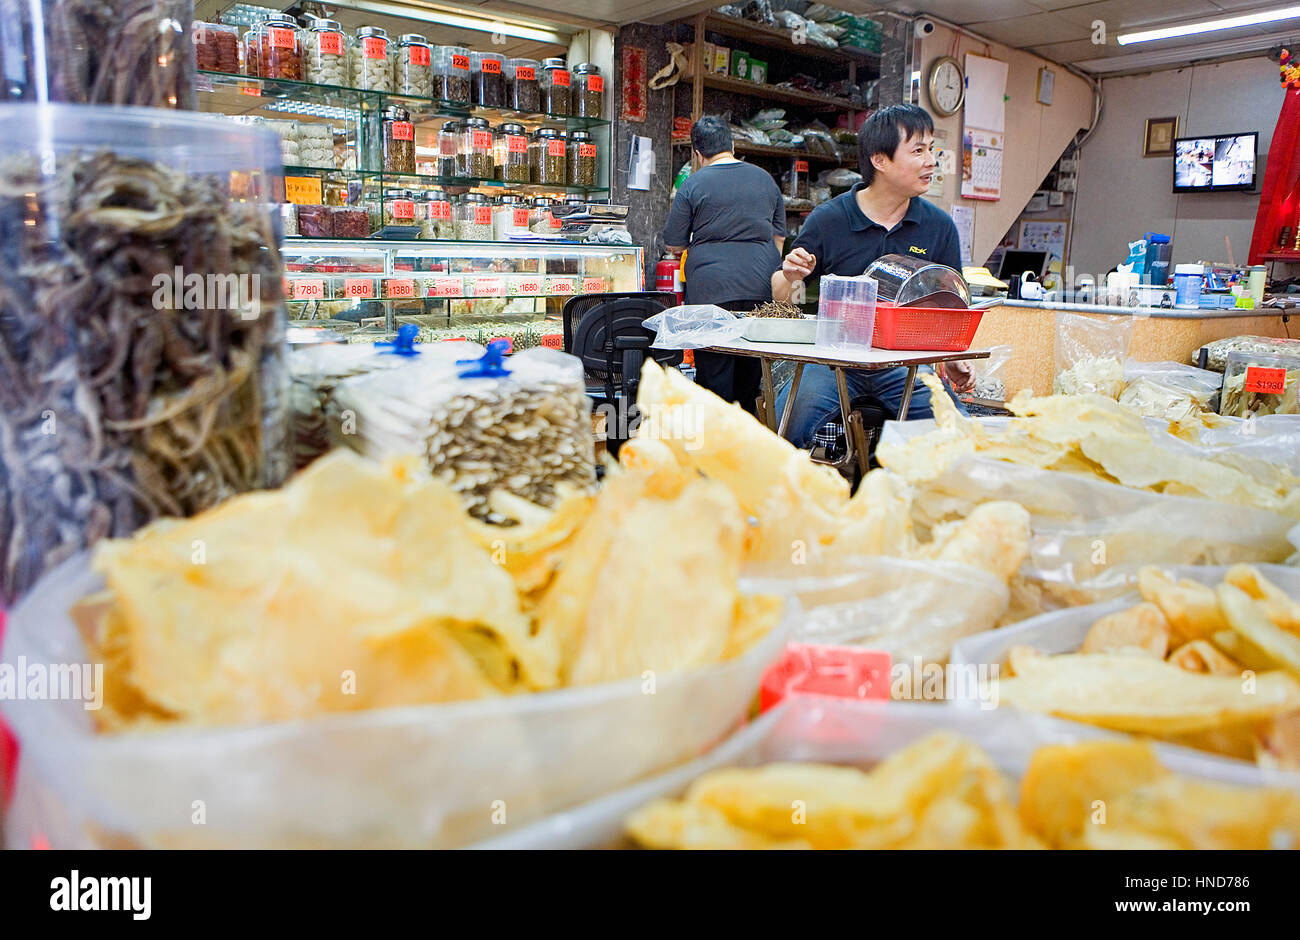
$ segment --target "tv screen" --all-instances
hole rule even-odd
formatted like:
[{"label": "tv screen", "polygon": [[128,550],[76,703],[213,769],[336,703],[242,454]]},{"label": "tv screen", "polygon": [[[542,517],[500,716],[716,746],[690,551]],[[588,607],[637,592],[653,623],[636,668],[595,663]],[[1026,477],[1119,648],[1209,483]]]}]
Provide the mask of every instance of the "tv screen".
[{"label": "tv screen", "polygon": [[1174,174],[1173,192],[1180,193],[1249,191],[1255,188],[1258,134],[1252,133],[1181,138],[1175,139]]}]

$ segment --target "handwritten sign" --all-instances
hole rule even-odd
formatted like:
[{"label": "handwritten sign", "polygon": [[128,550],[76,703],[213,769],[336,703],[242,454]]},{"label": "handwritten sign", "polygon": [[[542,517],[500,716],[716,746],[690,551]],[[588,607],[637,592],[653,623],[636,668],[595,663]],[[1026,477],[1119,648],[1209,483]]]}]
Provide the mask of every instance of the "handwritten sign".
[{"label": "handwritten sign", "polygon": [[321,205],[323,201],[321,179],[316,177],[285,176],[286,198],[288,202],[299,205]]}]

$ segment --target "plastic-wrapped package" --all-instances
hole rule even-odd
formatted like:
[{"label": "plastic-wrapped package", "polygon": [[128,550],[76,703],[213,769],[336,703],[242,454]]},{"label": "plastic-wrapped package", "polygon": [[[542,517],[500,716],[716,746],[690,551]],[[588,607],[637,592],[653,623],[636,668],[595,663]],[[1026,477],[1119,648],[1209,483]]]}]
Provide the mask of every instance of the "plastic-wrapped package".
[{"label": "plastic-wrapped package", "polygon": [[1201,351],[1205,351],[1207,361],[1205,367],[1212,371],[1221,372],[1225,371],[1228,355],[1232,352],[1256,353],[1300,357],[1300,340],[1244,335],[1212,341],[1192,355],[1192,364],[1198,365]]},{"label": "plastic-wrapped package", "polygon": [[1223,377],[1217,373],[1173,362],[1138,362],[1130,359],[1124,366],[1124,388],[1118,401],[1146,417],[1159,418],[1174,422],[1192,421],[1204,413],[1213,412]]},{"label": "plastic-wrapped package", "polygon": [[347,379],[334,390],[334,401],[340,410],[351,410],[356,416],[356,434],[335,433],[339,443],[376,458],[416,453],[425,458],[432,473],[449,484],[461,496],[471,514],[491,519],[487,496],[498,487],[543,506],[553,505],[559,483],[584,490],[595,486],[594,448],[582,367],[578,359],[552,349],[533,349],[511,357],[502,367],[493,362],[501,353],[490,344],[485,360],[428,359],[410,368]]},{"label": "plastic-wrapped package", "polygon": [[643,322],[643,326],[657,332],[652,346],[661,349],[697,349],[733,341],[741,337],[745,330],[745,320],[728,311],[714,305],[685,305],[667,309],[652,316]]},{"label": "plastic-wrapped package", "polygon": [[34,5],[40,12],[42,25],[33,20],[29,3],[9,0],[0,6],[0,67],[5,77],[8,100],[43,100],[81,104],[127,105],[190,110],[197,109],[195,49],[191,35],[194,9],[193,0],[45,0]]},{"label": "plastic-wrapped package", "polygon": [[870,276],[843,277],[827,275],[820,278],[816,344],[827,348],[863,350],[871,348],[875,319],[878,281]]},{"label": "plastic-wrapped package", "polygon": [[1221,415],[1241,418],[1277,415],[1292,415],[1300,413],[1300,385],[1300,356],[1284,356],[1253,352],[1235,351],[1228,353],[1224,371],[1220,410]]},{"label": "plastic-wrapped package", "polygon": [[1005,382],[1002,377],[1002,371],[1012,358],[1014,348],[1009,345],[998,345],[989,348],[989,359],[972,361],[975,377],[975,384],[971,394],[961,396],[965,399],[971,396],[994,401],[1005,401],[1007,397]]},{"label": "plastic-wrapped package", "polygon": [[[740,656],[707,668],[656,675],[655,694],[647,696],[642,679],[456,703],[372,710],[253,726],[165,731],[150,734],[96,735],[83,701],[3,701],[3,711],[23,745],[15,798],[7,817],[6,846],[204,848],[453,848],[500,833],[489,804],[501,799],[512,824],[524,823],[596,797],[691,759],[713,747],[741,721],[766,666],[779,655],[797,611],[789,609],[784,622]],[[102,589],[84,554],[66,562],[12,614],[4,646],[5,661],[85,662],[86,653],[80,632],[67,613],[72,604]],[[210,824],[196,827],[191,819],[194,794],[205,794]]]},{"label": "plastic-wrapped package", "polygon": [[1105,317],[1058,312],[1056,317],[1054,393],[1059,394],[1098,394],[1117,400],[1124,387],[1124,362],[1127,358],[1133,330],[1133,318],[1129,316]]}]

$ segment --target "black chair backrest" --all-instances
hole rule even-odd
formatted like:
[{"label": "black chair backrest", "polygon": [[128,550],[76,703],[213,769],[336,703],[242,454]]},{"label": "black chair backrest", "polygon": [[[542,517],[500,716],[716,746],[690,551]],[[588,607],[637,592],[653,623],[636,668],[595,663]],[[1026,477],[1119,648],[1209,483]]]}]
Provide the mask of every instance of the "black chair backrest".
[{"label": "black chair backrest", "polygon": [[[565,302],[562,313],[565,351],[581,359],[586,371],[601,379],[616,380],[622,373],[622,354],[616,350],[615,340],[620,337],[642,337],[652,341],[655,333],[641,326],[641,321],[676,304],[675,295],[669,292],[635,292],[576,295]],[[666,366],[679,364],[684,356],[680,350],[648,349],[649,357]]]}]

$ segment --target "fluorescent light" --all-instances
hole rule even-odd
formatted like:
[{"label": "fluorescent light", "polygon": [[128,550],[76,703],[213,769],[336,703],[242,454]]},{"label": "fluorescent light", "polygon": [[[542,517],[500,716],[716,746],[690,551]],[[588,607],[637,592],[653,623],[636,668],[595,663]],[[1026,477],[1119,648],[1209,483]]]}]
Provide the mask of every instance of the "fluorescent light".
[{"label": "fluorescent light", "polygon": [[1264,35],[1244,35],[1203,44],[1193,50],[1185,46],[1152,49],[1077,61],[1072,64],[1085,71],[1096,74],[1150,70],[1185,65],[1189,63],[1262,52],[1280,43],[1284,44],[1294,39],[1294,33],[1277,32]]},{"label": "fluorescent light", "polygon": [[1171,27],[1118,35],[1117,42],[1121,45],[1154,41],[1208,32],[1269,23],[1300,17],[1300,6],[1292,6],[1269,11],[1181,25]]},{"label": "fluorescent light", "polygon": [[380,2],[376,0],[354,0],[347,5],[352,8],[451,27],[456,27],[558,45],[568,45],[568,37],[554,31],[497,19],[489,19],[467,15],[450,9],[417,2]]}]

